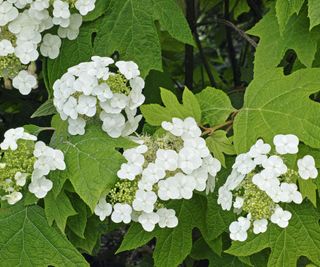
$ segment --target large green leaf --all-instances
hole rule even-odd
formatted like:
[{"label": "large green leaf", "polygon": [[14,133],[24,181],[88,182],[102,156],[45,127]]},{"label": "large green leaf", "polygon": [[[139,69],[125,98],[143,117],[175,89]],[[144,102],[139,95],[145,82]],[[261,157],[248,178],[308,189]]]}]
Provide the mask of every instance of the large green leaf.
[{"label": "large green leaf", "polygon": [[172,118],[175,117],[183,119],[190,116],[194,118],[199,124],[201,121],[201,111],[200,106],[195,95],[187,88],[184,89],[183,96],[183,104],[180,104],[177,98],[174,93],[166,89],[161,88],[161,97],[164,107],[158,104],[148,104],[141,106],[141,111],[144,117],[149,124],[153,126],[159,126],[164,121],[171,121]]},{"label": "large green leaf", "polygon": [[209,149],[213,154],[215,158],[216,158],[221,162],[222,166],[226,167],[225,160],[225,155],[223,154],[230,155],[234,155],[235,153],[234,147],[231,140],[227,137],[226,132],[222,130],[218,130],[214,132],[210,135],[210,136],[206,138],[206,142]]},{"label": "large green leaf", "polygon": [[267,69],[273,69],[279,65],[286,52],[290,49],[292,49],[296,52],[299,59],[304,65],[310,67],[315,57],[317,49],[317,43],[319,39],[319,29],[315,28],[309,31],[309,21],[306,12],[302,12],[298,15],[293,15],[290,19],[282,35],[280,33],[275,12],[272,8],[268,14],[264,16],[262,20],[257,23],[248,33],[260,37],[260,41],[256,50],[254,63],[254,71],[255,75],[262,75]]},{"label": "large green leaf", "polygon": [[205,197],[195,194],[191,200],[185,200],[171,203],[170,207],[175,209],[179,220],[179,223],[177,227],[172,229],[161,229],[158,227],[152,232],[147,232],[138,224],[133,224],[129,229],[118,251],[119,252],[134,249],[145,244],[155,237],[157,241],[155,249],[153,254],[155,266],[160,267],[174,267],[179,265],[187,256],[190,252],[192,247],[192,230],[196,228],[200,229],[205,239],[212,240],[216,238],[224,232],[234,217],[229,212],[222,212],[220,207],[218,206],[217,201],[213,194],[209,194],[207,201]]},{"label": "large green leaf", "polygon": [[234,143],[237,152],[244,152],[252,146],[258,137],[262,137],[269,143],[276,134],[295,134],[306,144],[315,148],[320,148],[320,122],[319,118],[320,110],[320,104],[311,100],[310,95],[320,90],[320,69],[315,68],[299,70],[288,76],[284,76],[281,70],[267,71],[262,75],[256,76],[247,89],[245,96],[244,106],[236,117],[234,124]]},{"label": "large green leaf", "polygon": [[310,29],[311,29],[316,26],[320,24],[320,1],[316,0],[308,0],[308,16],[310,20]]},{"label": "large green leaf", "polygon": [[38,206],[31,206],[27,207],[19,206],[12,206],[14,207],[0,209],[0,225],[1,229],[0,240],[0,265],[8,267],[13,266],[21,266],[26,267],[43,266],[70,267],[89,266],[81,255],[61,233],[48,225],[43,210]]},{"label": "large green leaf", "polygon": [[288,21],[293,14],[298,14],[304,2],[304,0],[277,0],[276,5],[276,13],[279,25],[280,31],[281,34],[283,32]]},{"label": "large green leaf", "polygon": [[193,44],[193,39],[187,23],[181,10],[175,0],[134,0],[111,0],[106,12],[106,15],[102,23],[95,41],[95,45],[94,49],[96,54],[107,56],[111,55],[117,50],[120,54],[121,59],[134,60],[140,67],[143,76],[146,76],[151,69],[158,70],[162,70],[162,65],[161,48],[156,26],[155,21],[159,22],[162,30],[168,31],[174,38],[184,43]]},{"label": "large green leaf", "polygon": [[271,248],[271,252],[268,263],[268,267],[295,267],[300,256],[305,256],[318,266],[320,263],[320,240],[319,213],[313,208],[311,204],[303,204],[301,205],[287,205],[286,209],[292,213],[292,217],[287,228],[283,229],[273,224],[269,224],[267,232],[257,235],[251,235],[247,241],[243,242],[233,242],[232,246],[225,252],[238,256],[247,256],[258,252],[266,248]]},{"label": "large green leaf", "polygon": [[57,184],[58,190],[54,190],[56,197],[65,180],[69,179],[74,188],[75,191],[92,210],[94,209],[100,198],[103,193],[107,193],[118,179],[116,174],[120,167],[125,161],[121,153],[116,150],[116,148],[126,148],[134,146],[134,143],[128,139],[124,138],[113,139],[103,132],[99,123],[93,123],[86,126],[86,134],[82,136],[70,136],[59,143],[56,147],[63,151],[65,155],[65,160],[67,168],[63,171],[54,172],[51,178],[54,182],[54,188]]},{"label": "large green leaf", "polygon": [[201,107],[202,115],[202,123],[207,124],[214,126],[223,123],[229,117],[231,113],[235,111],[227,94],[221,90],[216,89],[211,87],[206,88],[196,95]]},{"label": "large green leaf", "polygon": [[76,212],[73,207],[69,199],[65,193],[64,191],[61,191],[59,195],[55,199],[53,192],[49,192],[44,201],[45,201],[45,213],[50,226],[54,223],[52,222],[55,221],[57,225],[62,232],[64,232],[66,225],[68,217],[75,215],[76,215]]}]

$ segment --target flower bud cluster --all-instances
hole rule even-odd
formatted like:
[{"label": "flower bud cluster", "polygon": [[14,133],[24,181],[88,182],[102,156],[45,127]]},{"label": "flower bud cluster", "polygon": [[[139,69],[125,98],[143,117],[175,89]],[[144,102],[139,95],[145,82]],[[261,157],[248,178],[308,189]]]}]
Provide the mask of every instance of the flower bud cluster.
[{"label": "flower bud cluster", "polygon": [[[162,228],[166,227],[173,228],[179,223],[174,210],[165,207],[165,201],[179,199],[191,199],[195,190],[200,191],[205,191],[209,179],[215,179],[216,174],[221,170],[221,164],[217,159],[213,158],[208,149],[204,140],[201,136],[201,131],[193,117],[189,117],[183,120],[174,117],[171,122],[162,122],[162,128],[167,132],[161,137],[143,137],[138,141],[139,145],[134,148],[125,150],[123,155],[128,162],[122,164],[120,169],[117,174],[120,180],[116,185],[117,189],[110,192],[107,196],[102,198],[94,211],[102,220],[111,215],[111,220],[117,223],[121,222],[128,223],[133,220],[139,222],[146,231],[152,231],[157,224]],[[121,184],[126,185],[122,188]]]},{"label": "flower bud cluster", "polygon": [[306,180],[310,178],[314,179],[318,176],[318,172],[315,166],[315,162],[313,156],[307,155],[297,161],[297,167],[298,171],[291,169],[286,165],[284,155],[289,154],[298,154],[299,139],[294,135],[291,134],[287,135],[276,135],[273,140],[276,153],[271,155],[271,146],[265,143],[260,139],[252,146],[249,152],[241,154],[237,156],[231,172],[223,186],[219,188],[218,204],[225,210],[230,210],[233,206],[235,213],[243,215],[239,217],[237,221],[233,222],[229,227],[231,240],[245,241],[247,238],[247,232],[252,225],[254,234],[264,233],[267,230],[268,220],[282,228],[287,227],[292,215],[290,212],[282,209],[279,203],[292,203],[301,204],[303,199],[296,183],[297,178]]},{"label": "flower bud cluster", "polygon": [[142,116],[137,114],[137,108],[144,102],[145,98],[142,93],[145,83],[143,79],[139,76],[140,72],[137,65],[131,61],[118,61],[114,64],[113,58],[93,56],[91,62],[86,62],[70,68],[61,78],[54,83],[54,104],[63,120],[68,120],[68,130],[71,135],[83,135],[85,132],[86,120],[95,116],[98,116],[102,122],[102,129],[110,136],[114,138],[121,136],[127,136],[134,132],[137,128]]},{"label": "flower bud cluster", "polygon": [[66,167],[63,153],[59,150],[47,146],[41,141],[37,141],[37,137],[26,132],[23,127],[11,129],[5,133],[3,142],[0,145],[2,156],[0,160],[0,190],[6,194],[1,196],[1,200],[6,200],[11,206],[23,198],[22,190],[28,182],[28,190],[38,198],[44,198],[48,192],[52,189],[53,182],[46,178],[50,171],[57,170],[64,170]]},{"label": "flower bud cluster", "polygon": [[[53,59],[58,57],[61,44],[61,38],[67,38],[72,41],[78,36],[80,27],[82,23],[82,17],[95,8],[95,0],[0,0],[0,77],[7,79],[13,79],[12,83],[14,87],[18,89],[20,93],[26,95],[30,93],[32,89],[37,88],[37,81],[35,75],[27,66],[38,59],[40,53],[44,56]],[[50,29],[57,26],[54,31]]]}]

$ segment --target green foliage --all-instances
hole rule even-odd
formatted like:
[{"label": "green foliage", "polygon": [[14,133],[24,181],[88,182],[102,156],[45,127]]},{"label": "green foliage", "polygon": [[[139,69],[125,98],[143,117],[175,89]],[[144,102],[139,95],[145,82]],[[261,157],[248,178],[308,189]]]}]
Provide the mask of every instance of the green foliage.
[{"label": "green foliage", "polygon": [[32,115],[31,118],[34,118],[44,116],[52,115],[56,113],[56,110],[53,104],[53,100],[51,99],[49,99],[41,105]]},{"label": "green foliage", "polygon": [[225,160],[225,155],[223,154],[230,155],[234,155],[235,153],[234,147],[231,140],[227,137],[227,133],[223,130],[219,130],[214,132],[206,139],[207,146],[214,156],[214,157],[218,159],[224,167],[226,167]]},{"label": "green foliage", "polygon": [[316,136],[320,136],[320,124],[319,117],[320,105],[309,98],[311,94],[319,91],[320,83],[319,81],[320,69],[308,69],[300,70],[288,76],[284,76],[280,69],[267,72],[260,76],[256,76],[246,91],[244,106],[236,117],[234,124],[234,139],[235,147],[237,152],[244,152],[260,137],[264,138],[267,142],[272,141],[273,136],[280,133],[284,134],[289,133],[295,134],[306,144],[312,147],[320,148],[320,139]]},{"label": "green foliage", "polygon": [[126,0],[111,0],[95,41],[95,53],[101,55],[110,55],[118,50],[122,59],[134,60],[141,67],[143,76],[146,76],[151,69],[158,70],[162,70],[161,48],[158,35],[158,30],[154,21],[160,22],[161,30],[168,31],[171,36],[180,41],[186,43],[193,44],[193,39],[186,21],[180,8],[174,0],[163,0],[159,1],[151,0],[138,0],[134,1]]},{"label": "green foliage", "polygon": [[197,122],[201,122],[201,109],[196,97],[193,94],[188,88],[185,88],[183,94],[183,104],[180,104],[176,96],[171,91],[161,88],[161,98],[163,103],[165,107],[158,104],[151,104],[143,105],[141,108],[142,113],[147,122],[148,123],[153,126],[160,126],[162,121],[171,121],[172,117],[177,117],[183,119],[190,116],[195,118]]},{"label": "green foliage", "polygon": [[[308,67],[311,67],[314,60],[317,49],[317,45],[319,38],[319,28],[314,28],[309,33],[309,20],[304,11],[300,16],[295,15],[291,17],[288,23],[289,26],[285,28],[282,34],[280,33],[275,12],[273,9],[268,12],[258,24],[247,33],[258,36],[260,39],[259,44],[256,50],[254,62],[254,71],[255,75],[262,75],[267,70],[276,68],[279,65],[285,54],[289,49],[293,49],[296,53],[301,63]],[[279,2],[284,2],[288,0],[281,1]]]},{"label": "green foliage", "polygon": [[57,197],[65,181],[69,179],[75,191],[92,210],[93,210],[102,195],[108,193],[117,180],[117,176],[116,174],[121,164],[125,162],[125,161],[120,152],[117,151],[116,148],[128,148],[134,146],[132,142],[124,138],[113,139],[100,130],[100,124],[92,124],[87,126],[86,133],[84,136],[71,136],[57,145],[57,148],[61,149],[64,152],[67,169],[64,171],[55,172],[51,177],[54,182],[54,187],[58,187],[53,191],[56,197]]},{"label": "green foliage", "polygon": [[1,208],[0,213],[0,225],[1,229],[0,242],[0,257],[2,266],[78,266],[88,266],[83,257],[61,233],[48,225],[43,210],[38,206],[25,207],[21,206],[15,206],[8,208]]},{"label": "green foliage", "polygon": [[45,213],[50,227],[53,223],[55,221],[60,230],[64,233],[68,217],[75,215],[76,215],[76,211],[74,210],[70,201],[64,191],[61,191],[59,195],[55,198],[53,192],[51,192],[46,196],[45,201]]},{"label": "green foliage", "polygon": [[162,229],[158,227],[154,231],[150,233],[143,230],[140,224],[133,224],[129,229],[125,236],[120,248],[119,247],[118,252],[129,250],[142,246],[154,238],[156,238],[156,246],[153,254],[155,266],[172,267],[179,265],[187,256],[191,252],[192,246],[192,231],[194,228],[198,228],[207,240],[212,240],[219,236],[227,227],[233,218],[233,216],[229,213],[222,212],[215,199],[211,193],[208,198],[195,194],[191,200],[174,201],[170,206],[176,210],[179,221],[178,227],[171,229]]},{"label": "green foliage", "polygon": [[287,25],[288,21],[293,14],[298,14],[304,2],[304,0],[293,0],[295,1],[287,0],[277,0],[276,5],[276,12],[280,30],[281,35],[282,34],[284,30],[286,25]]},{"label": "green foliage", "polygon": [[238,256],[248,256],[269,247],[271,248],[271,252],[268,263],[268,267],[281,267],[285,266],[292,267],[297,266],[297,261],[300,256],[305,256],[318,266],[320,263],[320,256],[319,252],[320,246],[320,239],[319,214],[308,202],[307,204],[297,205],[287,205],[286,209],[288,209],[293,215],[288,227],[286,229],[282,229],[273,224],[269,226],[267,232],[264,233],[257,236],[251,236],[245,243],[237,242],[233,242],[232,246],[226,251],[227,253]]},{"label": "green foliage", "polygon": [[200,104],[201,109],[202,113],[202,123],[207,124],[214,126],[223,123],[228,118],[231,113],[235,111],[228,96],[223,91],[210,87],[208,87],[197,94],[197,98]]}]

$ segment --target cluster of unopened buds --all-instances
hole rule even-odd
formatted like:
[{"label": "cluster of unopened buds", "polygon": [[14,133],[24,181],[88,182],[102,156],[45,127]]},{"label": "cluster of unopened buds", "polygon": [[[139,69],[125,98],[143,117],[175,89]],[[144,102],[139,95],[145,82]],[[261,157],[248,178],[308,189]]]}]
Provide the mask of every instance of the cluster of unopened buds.
[{"label": "cluster of unopened buds", "polygon": [[[58,57],[61,45],[61,38],[66,38],[73,40],[77,38],[82,21],[82,16],[86,15],[95,8],[95,0],[0,0],[0,77],[8,80],[12,80],[12,85],[19,90],[21,94],[28,95],[32,89],[37,88],[37,80],[35,74],[35,62],[39,56],[39,51],[44,56],[53,59]],[[57,29],[52,30],[55,25]]]},{"label": "cluster of unopened buds", "polygon": [[68,121],[68,130],[71,135],[83,135],[85,132],[86,121],[90,118],[98,116],[103,123],[102,128],[108,135],[114,138],[121,136],[127,136],[134,132],[137,128],[142,116],[137,114],[137,108],[144,102],[145,98],[142,93],[145,83],[140,74],[137,64],[131,61],[117,61],[115,64],[113,58],[93,56],[91,62],[86,62],[72,67],[58,80],[54,84],[54,104],[62,119]]},{"label": "cluster of unopened buds", "polygon": [[297,154],[298,150],[299,140],[297,136],[291,134],[287,135],[276,135],[273,140],[275,151],[274,155],[270,154],[271,150],[271,146],[265,143],[260,139],[252,146],[249,152],[238,155],[232,169],[231,173],[223,186],[219,188],[218,202],[224,210],[231,210],[232,205],[235,213],[241,215],[237,221],[231,223],[229,228],[231,240],[245,241],[248,235],[247,233],[252,225],[254,234],[264,233],[267,230],[268,220],[282,228],[287,228],[292,215],[289,211],[283,209],[280,205],[282,203],[292,203],[301,204],[303,199],[302,195],[298,190],[297,179],[314,179],[318,176],[318,172],[315,166],[315,161],[312,156],[307,155],[297,161],[297,168],[291,170],[286,164],[286,154]]},{"label": "cluster of unopened buds", "polygon": [[95,210],[95,214],[102,220],[111,215],[111,220],[116,223],[128,223],[132,221],[138,221],[146,231],[152,231],[157,224],[162,228],[166,227],[171,228],[177,226],[178,220],[174,209],[170,209],[166,207],[166,201],[178,199],[191,199],[195,190],[200,191],[204,191],[209,186],[211,191],[217,172],[222,168],[220,162],[211,155],[205,141],[201,136],[201,131],[196,122],[193,118],[189,117],[183,120],[174,117],[171,122],[162,122],[162,129],[166,132],[158,137],[152,137],[148,136],[140,137],[136,141],[139,145],[134,148],[125,150],[123,154],[127,162],[122,164],[120,169],[117,174],[120,180],[115,186],[106,196],[102,197]]},{"label": "cluster of unopened buds", "polygon": [[51,148],[41,141],[37,141],[37,137],[26,132],[21,126],[20,128],[10,129],[5,133],[3,142],[0,145],[2,155],[0,159],[0,191],[5,194],[0,196],[2,200],[6,200],[11,206],[23,198],[24,187],[28,184],[28,190],[38,198],[44,198],[51,189],[53,185],[52,181],[46,178],[50,171],[59,170],[64,170],[66,167],[63,153],[59,150]]}]

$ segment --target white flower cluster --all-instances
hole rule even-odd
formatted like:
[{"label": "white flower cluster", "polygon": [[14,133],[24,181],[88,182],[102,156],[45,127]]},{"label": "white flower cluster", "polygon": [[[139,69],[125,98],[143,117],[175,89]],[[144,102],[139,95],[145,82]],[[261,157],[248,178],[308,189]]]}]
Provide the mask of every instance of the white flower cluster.
[{"label": "white flower cluster", "polygon": [[21,191],[26,184],[28,179],[30,178],[30,182],[27,189],[38,198],[44,198],[51,189],[53,185],[52,181],[46,178],[50,171],[57,170],[64,170],[66,167],[63,153],[59,150],[51,148],[41,141],[37,141],[37,137],[28,133],[21,127],[9,130],[5,133],[3,142],[0,145],[3,154],[0,165],[0,187],[6,194],[0,198],[3,200],[7,200],[10,205],[14,204],[23,198]]},{"label": "white flower cluster", "polygon": [[167,227],[172,228],[178,224],[178,220],[173,209],[169,209],[165,208],[165,201],[176,199],[191,199],[193,195],[194,190],[200,191],[204,191],[209,179],[215,179],[216,174],[221,168],[220,162],[211,155],[206,145],[205,140],[201,137],[201,131],[196,122],[193,118],[189,117],[184,120],[173,118],[171,122],[162,122],[162,128],[167,131],[165,136],[154,141],[146,141],[140,140],[140,145],[135,148],[125,150],[123,154],[127,161],[127,163],[122,164],[118,174],[120,181],[128,182],[128,187],[135,190],[130,191],[131,197],[127,195],[122,203],[115,197],[109,204],[111,193],[107,198],[103,197],[96,208],[95,212],[103,221],[107,216],[111,215],[111,220],[117,223],[121,222],[128,223],[132,220],[139,222],[146,231],[152,231],[157,224],[162,228]]},{"label": "white flower cluster", "polygon": [[138,107],[144,102],[145,98],[142,93],[145,83],[143,79],[139,76],[140,72],[137,65],[131,61],[119,61],[114,64],[113,58],[93,56],[91,62],[86,62],[70,68],[61,78],[54,83],[54,104],[63,120],[68,120],[69,127],[68,128],[69,133],[73,135],[83,135],[85,132],[86,120],[97,115],[103,123],[102,128],[108,135],[114,138],[121,136],[128,136],[136,130],[142,117],[141,115],[136,116]]},{"label": "white flower cluster", "polygon": [[[95,0],[0,0],[0,77],[13,79],[13,86],[25,95],[29,94],[32,89],[37,87],[37,83],[36,78],[33,73],[26,71],[28,65],[38,59],[39,55],[39,50],[42,55],[51,59],[58,57],[61,44],[61,38],[68,38],[70,41],[76,39],[79,33],[79,29],[82,23],[82,17],[95,8]],[[52,30],[46,32],[53,27],[58,26],[56,35]]]},{"label": "white flower cluster", "polygon": [[302,203],[303,198],[297,187],[296,182],[296,178],[307,179],[311,178],[314,179],[318,176],[318,172],[315,166],[315,162],[313,156],[307,155],[297,161],[298,171],[289,169],[285,163],[284,155],[289,154],[298,154],[299,139],[294,135],[290,134],[288,135],[276,135],[273,140],[275,147],[276,154],[270,156],[271,146],[265,143],[260,139],[252,146],[249,152],[237,156],[231,172],[223,186],[219,188],[218,204],[220,204],[224,210],[229,210],[234,206],[234,211],[238,214],[245,213],[246,217],[241,216],[234,222],[229,227],[231,239],[241,241],[247,240],[247,232],[250,227],[252,221],[253,233],[258,234],[267,231],[268,219],[273,223],[283,228],[287,227],[291,216],[290,212],[282,209],[279,204],[292,202],[298,204]]}]

